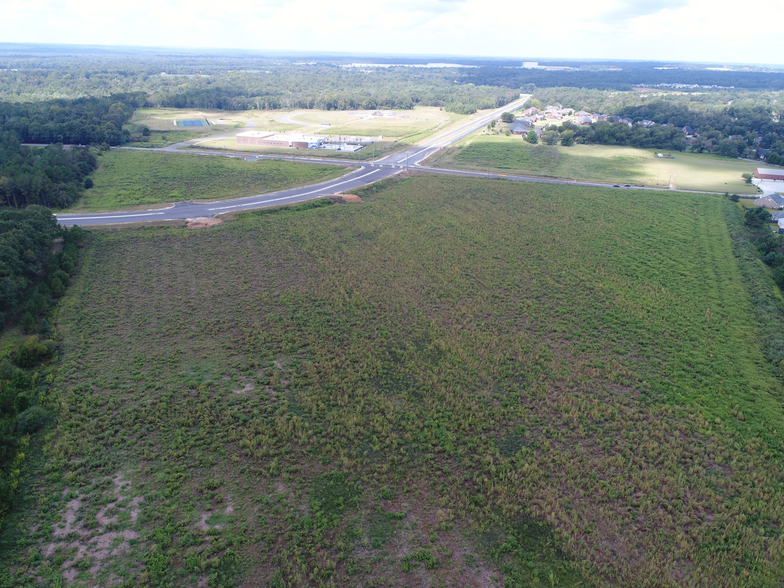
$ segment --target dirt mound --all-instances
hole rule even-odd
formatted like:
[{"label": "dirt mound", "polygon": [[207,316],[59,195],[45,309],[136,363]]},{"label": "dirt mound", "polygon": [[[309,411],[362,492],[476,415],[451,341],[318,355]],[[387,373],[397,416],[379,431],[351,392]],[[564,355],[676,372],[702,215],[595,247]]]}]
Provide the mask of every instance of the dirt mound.
[{"label": "dirt mound", "polygon": [[338,204],[345,203],[359,203],[363,202],[359,196],[352,194],[336,194],[328,197],[334,202]]},{"label": "dirt mound", "polygon": [[197,229],[208,228],[222,224],[223,220],[216,218],[200,217],[198,218],[187,219],[187,228],[192,229]]}]

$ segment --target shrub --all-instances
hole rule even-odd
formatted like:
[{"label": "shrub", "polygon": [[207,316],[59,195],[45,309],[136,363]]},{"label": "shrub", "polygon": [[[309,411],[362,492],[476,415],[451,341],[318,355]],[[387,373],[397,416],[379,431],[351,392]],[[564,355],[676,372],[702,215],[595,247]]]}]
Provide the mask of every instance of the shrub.
[{"label": "shrub", "polygon": [[66,288],[62,282],[59,278],[56,277],[52,279],[50,286],[52,295],[54,298],[58,298],[64,295]]},{"label": "shrub", "polygon": [[14,401],[14,408],[16,413],[20,414],[27,410],[30,406],[30,402],[26,395],[22,394],[19,394]]},{"label": "shrub", "polygon": [[0,380],[10,380],[13,376],[16,369],[10,361],[6,358],[0,362]]},{"label": "shrub", "polygon": [[31,368],[38,364],[42,357],[50,353],[49,344],[40,341],[38,335],[34,335],[27,339],[23,345],[16,358],[16,363],[19,367],[26,368]]},{"label": "shrub", "polygon": [[26,312],[22,317],[20,323],[25,332],[28,333],[32,332],[35,326],[35,319],[30,312]]},{"label": "shrub", "polygon": [[87,177],[84,182],[84,187],[85,189],[89,189],[93,188],[94,184],[94,183],[92,179],[93,178]]},{"label": "shrub", "polygon": [[43,427],[50,420],[50,415],[46,410],[39,406],[34,406],[27,409],[19,415],[16,426],[16,430],[23,433],[32,433]]}]

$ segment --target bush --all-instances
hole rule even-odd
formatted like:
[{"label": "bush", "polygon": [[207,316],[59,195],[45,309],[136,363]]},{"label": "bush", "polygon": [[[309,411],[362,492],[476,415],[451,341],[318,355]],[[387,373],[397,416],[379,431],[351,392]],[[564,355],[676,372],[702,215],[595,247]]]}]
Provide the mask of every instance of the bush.
[{"label": "bush", "polygon": [[559,136],[557,132],[548,130],[543,133],[542,140],[545,144],[550,145],[554,145],[558,142]]},{"label": "bush", "polygon": [[14,401],[14,409],[17,414],[21,414],[25,412],[30,406],[30,402],[26,395],[22,394],[19,394]]},{"label": "bush", "polygon": [[94,183],[92,179],[93,178],[87,177],[84,182],[84,187],[85,189],[89,189],[93,188],[94,184]]},{"label": "bush", "polygon": [[770,221],[771,215],[769,211],[762,207],[758,207],[745,212],[744,219],[747,226],[755,228],[760,228]]},{"label": "bush", "polygon": [[32,332],[35,326],[35,319],[30,312],[26,312],[22,317],[20,323],[24,331],[28,333]]},{"label": "bush", "polygon": [[15,360],[18,366],[24,368],[29,368],[33,367],[39,363],[42,357],[47,355],[50,351],[49,345],[45,342],[41,342],[36,334],[25,341]]},{"label": "bush", "polygon": [[6,358],[0,362],[0,380],[10,380],[13,376],[16,369],[10,361]]},{"label": "bush", "polygon": [[16,430],[23,433],[32,433],[43,427],[50,420],[50,414],[40,406],[34,406],[27,409],[19,415],[16,426]]}]

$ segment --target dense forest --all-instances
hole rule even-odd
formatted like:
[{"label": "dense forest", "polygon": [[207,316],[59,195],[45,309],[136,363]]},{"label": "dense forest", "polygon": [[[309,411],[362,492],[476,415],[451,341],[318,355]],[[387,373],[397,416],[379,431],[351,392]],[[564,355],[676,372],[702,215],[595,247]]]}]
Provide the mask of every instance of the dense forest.
[{"label": "dense forest", "polygon": [[[23,210],[0,209],[0,328],[16,313],[20,327],[27,337],[6,340],[3,347],[3,357],[0,361],[0,517],[12,506],[18,487],[19,478],[30,434],[43,427],[52,415],[39,403],[39,391],[46,388],[51,380],[47,380],[38,367],[55,352],[56,345],[51,336],[50,309],[65,292],[79,258],[79,245],[86,235],[78,226],[71,229],[60,228],[50,211],[38,206],[31,206]],[[52,253],[53,242],[56,236],[62,236],[65,245],[60,252]]]},{"label": "dense forest", "polygon": [[5,322],[20,303],[23,296],[35,278],[43,269],[52,247],[52,243],[58,229],[56,220],[48,209],[38,206],[31,206],[23,210],[0,209],[0,327]]},{"label": "dense forest", "polygon": [[59,144],[42,147],[29,147],[21,144],[16,134],[12,132],[0,132],[0,207],[20,208],[30,205],[40,205],[50,208],[65,208],[74,202],[81,194],[84,187],[90,187],[92,180],[86,177],[97,168],[96,156],[86,148],[65,149]]},{"label": "dense forest", "polygon": [[123,133],[122,126],[131,119],[135,108],[144,105],[147,96],[142,92],[128,93],[99,98],[90,97],[71,100],[59,99],[36,103],[0,102],[0,131],[14,131],[22,142],[39,143],[91,144],[107,143],[109,145],[119,145],[128,141],[128,133]]},{"label": "dense forest", "polygon": [[503,85],[481,86],[462,81],[449,71],[401,68],[380,69],[344,68],[331,65],[262,64],[233,60],[218,70],[210,60],[190,60],[205,67],[199,69],[192,62],[152,60],[148,62],[137,60],[100,62],[100,69],[90,60],[60,63],[56,70],[45,67],[0,69],[0,101],[38,101],[65,97],[74,99],[86,96],[102,96],[108,93],[144,92],[149,106],[235,110],[293,108],[340,110],[384,108],[409,109],[417,105],[444,107],[447,111],[465,114],[481,109],[499,107],[517,97],[519,92]]},{"label": "dense forest", "polygon": [[543,88],[566,86],[603,90],[629,90],[641,86],[666,87],[695,86],[759,90],[784,90],[784,72],[754,71],[717,71],[704,68],[667,65],[667,69],[659,69],[663,64],[622,62],[602,64],[596,67],[589,67],[583,62],[550,64],[580,69],[555,71],[501,67],[484,67],[465,71],[465,80],[476,84],[496,86],[501,85],[526,88],[538,87]]}]

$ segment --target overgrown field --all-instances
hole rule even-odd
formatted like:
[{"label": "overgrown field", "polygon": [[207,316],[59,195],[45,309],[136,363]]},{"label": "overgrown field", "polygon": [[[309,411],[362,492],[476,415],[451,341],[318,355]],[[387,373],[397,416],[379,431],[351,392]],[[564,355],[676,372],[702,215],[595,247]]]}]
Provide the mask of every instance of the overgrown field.
[{"label": "overgrown field", "polygon": [[49,438],[31,512],[13,518],[4,530],[6,585],[110,586],[307,586],[780,586],[783,578],[782,384],[773,377],[723,215],[738,214],[728,200],[700,194],[650,193],[427,176],[367,188],[360,203],[248,214],[206,232],[160,227],[95,233],[58,317],[63,346],[59,375],[50,388],[60,405],[59,423]]},{"label": "overgrown field", "polygon": [[531,145],[518,136],[473,135],[436,157],[434,164],[439,167],[508,173],[531,174],[552,177],[613,183],[629,183],[637,185],[666,187],[670,186],[687,190],[702,190],[723,193],[758,194],[756,187],[745,183],[741,174],[755,171],[756,163],[709,155],[674,152],[671,158],[657,158],[654,151],[623,147],[596,145],[575,145],[571,147]]},{"label": "overgrown field", "polygon": [[114,210],[125,207],[204,199],[215,200],[248,196],[305,185],[334,178],[347,172],[346,168],[333,165],[317,165],[286,161],[264,160],[249,162],[242,159],[175,153],[151,152],[117,149],[105,153],[100,160],[100,166],[93,176],[94,188],[87,190],[71,211],[89,211]]}]

